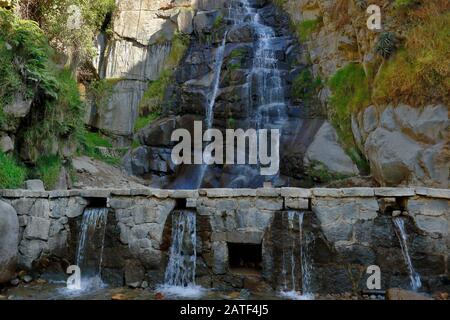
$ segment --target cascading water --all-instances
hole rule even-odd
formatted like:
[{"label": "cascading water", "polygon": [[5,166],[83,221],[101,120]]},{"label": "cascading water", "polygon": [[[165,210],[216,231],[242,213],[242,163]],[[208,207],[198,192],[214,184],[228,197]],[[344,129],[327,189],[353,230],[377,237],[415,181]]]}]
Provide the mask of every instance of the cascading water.
[{"label": "cascading water", "polygon": [[[221,45],[217,48],[215,57],[214,70],[213,69],[214,74],[212,83],[207,95],[205,110],[205,119],[206,129],[210,129],[212,127],[214,119],[214,107],[219,90],[221,71],[223,63],[226,44],[226,39],[227,33],[225,33]],[[203,159],[203,163],[201,165],[197,165],[184,177],[179,178],[172,186],[175,189],[179,189],[183,188],[190,189],[196,189],[201,187],[206,171],[209,159]],[[196,155],[202,160],[203,155]]]},{"label": "cascading water", "polygon": [[412,261],[410,257],[408,248],[407,241],[408,240],[403,219],[399,217],[393,219],[395,227],[396,234],[399,239],[400,244],[404,258],[408,268],[411,284],[411,289],[416,291],[422,287],[420,275],[415,271],[413,266]]},{"label": "cascading water", "polygon": [[[214,107],[219,89],[221,71],[223,63],[225,50],[227,33],[225,33],[222,42],[220,46],[217,50],[216,55],[214,70],[214,76],[212,85],[212,89],[209,94],[207,99],[206,118],[206,128],[208,129],[212,128],[213,123],[214,119]],[[202,182],[205,175],[208,163],[210,159],[204,159],[200,169],[200,173],[198,177],[197,188],[201,187]]]},{"label": "cascading water", "polygon": [[170,249],[170,255],[168,264],[166,268],[164,284],[157,289],[169,296],[179,296],[195,298],[201,296],[203,289],[195,284],[197,255],[196,250],[196,217],[195,212],[185,210],[172,213],[172,243]]},{"label": "cascading water", "polygon": [[[308,235],[303,232],[304,212],[289,211],[287,214],[287,227],[286,234],[291,241],[292,242],[283,246],[282,261],[283,287],[281,294],[284,297],[295,300],[311,300],[315,298],[311,291],[311,285],[312,263],[310,255],[310,243]],[[298,220],[298,237],[295,232],[295,220]],[[296,266],[296,261],[300,261],[299,266]],[[298,282],[301,282],[301,288],[298,287]]]},{"label": "cascading water", "polygon": [[72,290],[77,292],[79,291],[84,292],[99,289],[105,286],[101,278],[101,270],[107,220],[108,210],[107,208],[86,208],[83,215],[80,227],[80,232],[75,260],[75,264],[80,268],[81,274],[81,290]]},{"label": "cascading water", "polygon": [[[246,0],[232,1],[228,9],[229,19],[232,23],[234,28],[241,28],[246,25],[250,27],[252,31],[254,39],[253,46],[253,61],[248,74],[245,86],[248,91],[249,100],[248,104],[249,116],[247,120],[249,127],[257,130],[262,129],[279,129],[281,134],[287,119],[287,109],[285,93],[285,84],[282,78],[277,55],[277,48],[279,51],[279,43],[282,37],[278,37],[274,29],[265,24],[260,14],[260,9],[256,8],[250,1]],[[241,186],[252,185],[260,187],[264,179],[259,175],[260,169],[259,165],[255,166],[247,165],[235,165],[231,172],[239,176],[236,180],[238,187],[243,175],[247,177],[248,181]],[[272,177],[266,177],[264,180],[269,180],[274,181],[278,176],[278,174]]]}]

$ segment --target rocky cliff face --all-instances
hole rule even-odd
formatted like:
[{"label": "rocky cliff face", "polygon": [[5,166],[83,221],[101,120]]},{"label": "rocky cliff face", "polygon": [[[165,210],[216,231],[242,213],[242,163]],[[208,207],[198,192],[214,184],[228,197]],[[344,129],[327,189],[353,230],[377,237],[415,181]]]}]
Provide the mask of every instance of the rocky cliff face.
[{"label": "rocky cliff face", "polygon": [[[361,105],[362,111],[354,112],[351,120],[353,136],[357,146],[369,162],[372,175],[379,184],[388,186],[407,184],[438,186],[447,188],[449,184],[449,107],[444,104],[432,104],[413,107],[393,101],[391,105]],[[404,36],[409,25],[400,23],[399,13],[392,13],[393,1],[373,1],[369,4],[378,4],[382,10],[382,31],[372,31],[367,28],[367,21],[370,15],[365,11],[368,5],[367,1],[291,0],[282,1],[283,8],[290,14],[293,23],[299,25],[314,21],[315,25],[304,40],[313,66],[314,74],[320,76],[324,79],[329,79],[341,68],[356,62],[362,65],[367,74],[377,70],[384,61],[376,52],[377,43],[380,33],[394,31],[399,39]],[[326,85],[319,94],[319,99],[328,106],[331,91]]]},{"label": "rocky cliff face", "polygon": [[[206,174],[198,167],[176,166],[171,162],[170,155],[173,144],[170,140],[171,133],[174,129],[183,128],[193,132],[193,121],[203,119],[205,127],[212,126],[219,129],[283,128],[280,150],[282,162],[280,175],[273,182],[280,185],[287,185],[287,176],[291,182],[304,177],[306,168],[320,163],[333,174],[354,175],[359,172],[356,167],[338,144],[336,134],[331,126],[324,124],[318,106],[311,101],[307,103],[296,101],[291,95],[294,80],[302,71],[307,69],[303,50],[290,30],[288,17],[270,1],[195,1],[191,3],[192,13],[192,28],[178,28],[192,31],[190,48],[176,70],[173,83],[169,88],[166,100],[171,101],[166,111],[166,117],[147,127],[137,134],[141,147],[134,150],[125,158],[125,165],[128,171],[152,180],[158,186],[171,184],[175,187],[197,187],[193,184],[218,187],[223,186],[238,187],[261,186],[264,178],[255,173],[255,169],[248,166],[217,166],[206,169]],[[340,159],[340,166],[335,165],[335,159]],[[186,22],[187,18],[185,14],[180,21]]]},{"label": "rocky cliff face", "polygon": [[[114,36],[107,41],[102,34],[98,40],[100,57],[96,66],[100,76],[114,83],[114,90],[107,106],[101,108],[92,106],[87,118],[88,124],[116,136],[119,145],[129,145],[133,137],[140,101],[150,82],[159,80],[171,53],[174,37],[179,33],[187,35],[191,42],[189,49],[175,71],[172,82],[165,94],[165,117],[135,135],[141,146],[130,153],[125,160],[125,166],[129,172],[147,178],[159,186],[168,185],[176,177],[191,169],[177,167],[171,162],[170,151],[174,145],[170,140],[170,134],[175,128],[193,129],[193,121],[205,118],[216,73],[217,55],[223,36],[227,33],[217,95],[214,99],[214,126],[221,128],[248,128],[256,100],[258,81],[253,72],[258,36],[247,15],[233,16],[233,10],[247,6],[258,12],[263,24],[273,29],[280,40],[272,44],[283,83],[285,110],[289,118],[281,148],[282,158],[281,172],[284,177],[303,178],[307,172],[316,174],[326,170],[337,176],[358,174],[358,170],[348,155],[358,152],[368,161],[371,173],[378,184],[390,186],[411,184],[448,187],[449,176],[448,127],[448,106],[444,104],[433,104],[414,107],[392,101],[392,105],[362,104],[349,118],[341,119],[356,148],[344,152],[340,144],[343,139],[328,123],[322,124],[324,118],[317,103],[292,97],[292,87],[299,74],[306,69],[312,70],[313,78],[324,79],[316,99],[331,112],[330,101],[332,93],[327,81],[338,71],[352,63],[359,63],[366,74],[376,72],[384,61],[375,51],[380,34],[367,28],[367,3],[359,1],[295,0],[275,1],[285,13],[268,1],[137,1],[129,0],[121,3],[114,19]],[[209,170],[206,183],[211,186],[241,186],[246,182],[232,182],[240,170],[228,167]],[[383,32],[394,30],[399,38],[408,31],[391,11],[392,1],[375,1],[383,10],[382,14]],[[233,26],[240,18],[245,19],[240,27]],[[302,38],[299,44],[293,31]],[[8,140],[2,141],[7,149]]]},{"label": "rocky cliff face", "polygon": [[158,80],[164,68],[172,48],[172,40],[176,32],[192,33],[192,14],[190,8],[190,4],[185,1],[148,1],[128,0],[119,2],[117,11],[113,21],[113,36],[108,38],[103,34],[99,35],[97,42],[99,56],[94,62],[100,78],[108,80],[114,84],[109,102],[101,109],[92,105],[85,120],[88,124],[118,137],[118,145],[129,143],[132,136],[135,123],[138,116],[138,105],[150,81]]}]

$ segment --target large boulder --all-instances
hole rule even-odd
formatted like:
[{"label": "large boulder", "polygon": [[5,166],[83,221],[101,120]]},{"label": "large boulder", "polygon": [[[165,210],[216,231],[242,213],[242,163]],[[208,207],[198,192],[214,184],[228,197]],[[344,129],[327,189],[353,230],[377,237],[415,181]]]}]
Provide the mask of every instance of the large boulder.
[{"label": "large boulder", "polygon": [[0,200],[0,283],[8,282],[14,276],[17,262],[19,238],[19,220],[16,212],[14,208],[8,204]]},{"label": "large boulder", "polygon": [[186,10],[188,9],[184,10],[181,10],[179,14],[177,19],[178,27],[179,31],[185,34],[191,34],[193,31],[193,22],[194,12],[191,10]]},{"label": "large boulder", "polygon": [[395,106],[371,106],[352,116],[352,129],[357,145],[369,160],[373,177],[383,186],[393,186],[404,184],[424,185],[436,187],[447,188],[449,183],[450,156],[449,135],[449,129],[448,107],[444,105],[430,105],[419,108],[415,108],[402,104]]},{"label": "large boulder", "polygon": [[356,166],[338,143],[338,138],[335,130],[328,122],[324,122],[322,126],[317,133],[312,142],[307,149],[304,159],[304,163],[306,166],[315,162],[319,162],[326,166],[329,171],[333,173],[348,175],[358,175],[358,170]]},{"label": "large boulder", "polygon": [[382,128],[378,128],[368,138],[365,145],[365,152],[371,164],[371,172],[377,181],[382,181],[387,185],[398,185],[402,183],[407,183],[412,182],[414,173],[423,175],[417,161],[421,147],[412,139],[398,131],[392,132]]},{"label": "large boulder", "polygon": [[9,136],[5,135],[4,136],[0,136],[0,151],[4,153],[8,153],[14,150],[14,144],[12,140]]}]

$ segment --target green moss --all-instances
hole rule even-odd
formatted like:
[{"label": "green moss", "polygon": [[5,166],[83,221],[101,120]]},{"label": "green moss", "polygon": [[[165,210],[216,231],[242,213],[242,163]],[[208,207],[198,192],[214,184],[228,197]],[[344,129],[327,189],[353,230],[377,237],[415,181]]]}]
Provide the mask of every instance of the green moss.
[{"label": "green moss", "polygon": [[301,101],[307,102],[311,101],[315,97],[322,86],[322,81],[320,77],[314,78],[310,70],[309,69],[305,69],[294,79],[292,87],[292,91],[291,93],[293,98],[303,100]]},{"label": "green moss", "polygon": [[27,174],[27,172],[25,168],[17,163],[17,161],[11,156],[7,155],[0,151],[0,189],[9,189],[20,188],[22,187]]},{"label": "green moss", "polygon": [[139,116],[136,122],[134,130],[137,132],[145,127],[157,119],[160,115],[160,113],[151,113],[145,116]]},{"label": "green moss", "polygon": [[220,13],[216,18],[214,22],[212,28],[214,29],[212,30],[217,30],[221,28],[224,24],[224,18]]},{"label": "green moss", "polygon": [[113,146],[110,140],[107,136],[103,135],[99,132],[90,132],[84,129],[79,135],[80,147],[78,151],[79,153],[104,162],[109,164],[116,165],[120,164],[121,160],[120,157],[107,156],[102,153],[99,148],[103,147],[106,148],[112,148]]},{"label": "green moss", "polygon": [[176,68],[179,64],[185,53],[189,45],[190,40],[188,36],[180,33],[177,33],[172,40],[171,49],[170,53],[168,57],[165,62],[165,69],[171,69]]},{"label": "green moss", "polygon": [[101,147],[112,148],[112,144],[110,140],[98,132],[92,132],[86,131],[85,135],[84,136],[85,140],[84,141],[85,143],[91,146]]},{"label": "green moss", "polygon": [[148,87],[143,96],[140,102],[139,109],[139,116],[135,125],[135,131],[136,131],[144,127],[152,121],[154,121],[162,112],[166,88],[172,80],[172,74],[174,69],[178,66],[184,55],[189,45],[190,40],[187,35],[177,34],[173,37],[171,51],[165,62],[165,67],[158,80],[150,82]]},{"label": "green moss", "polygon": [[347,175],[339,174],[330,172],[324,164],[319,161],[315,161],[311,163],[310,163],[308,167],[305,169],[305,174],[316,183],[327,183],[332,181],[341,180],[349,177]]},{"label": "green moss", "polygon": [[338,134],[345,146],[353,146],[354,144],[351,129],[351,113],[366,107],[370,104],[370,94],[368,82],[363,67],[359,64],[351,63],[336,72],[329,81],[329,85],[332,91],[332,95],[330,99],[330,103],[332,107],[330,114],[332,123],[338,131]]},{"label": "green moss", "polygon": [[358,152],[354,140],[351,127],[351,114],[368,106],[371,102],[369,84],[363,68],[360,64],[351,63],[336,72],[328,82],[332,93],[330,100],[331,109],[329,110],[329,114],[331,121],[337,132],[341,143],[346,151],[353,159],[357,163],[363,164],[365,162]]},{"label": "green moss", "polygon": [[316,18],[318,19],[305,20],[301,22],[297,23],[294,23],[293,27],[295,32],[298,36],[301,41],[303,42],[308,41],[312,33],[317,30],[321,23],[322,22],[320,18]]}]

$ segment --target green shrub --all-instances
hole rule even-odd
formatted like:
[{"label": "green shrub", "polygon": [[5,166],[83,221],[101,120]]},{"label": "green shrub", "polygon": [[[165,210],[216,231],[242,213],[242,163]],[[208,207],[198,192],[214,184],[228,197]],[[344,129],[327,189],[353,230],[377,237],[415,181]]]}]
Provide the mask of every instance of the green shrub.
[{"label": "green shrub", "polygon": [[[41,27],[45,32],[49,39],[51,44],[55,49],[64,51],[76,59],[79,58],[79,63],[92,58],[96,53],[94,43],[95,35],[102,29],[107,29],[109,25],[105,25],[108,16],[110,17],[115,9],[115,0],[53,0],[51,1],[39,0],[36,5],[36,0],[21,0],[22,11],[26,18],[38,21]],[[75,4],[80,10],[82,20],[79,28],[71,28],[69,21],[74,21],[75,13],[69,9]],[[27,10],[28,6],[36,10]]]},{"label": "green shrub", "polygon": [[394,33],[392,32],[384,32],[379,35],[379,36],[375,49],[377,53],[381,56],[386,59],[390,57],[393,54],[397,47],[397,39]]},{"label": "green shrub", "polygon": [[51,69],[49,57],[52,55],[52,51],[43,32],[35,21],[22,20],[18,18],[11,12],[0,8],[0,53],[1,57],[0,66],[0,98],[3,105],[12,101],[12,96],[16,93],[21,93],[27,99],[33,97],[36,91],[40,91],[43,95],[53,98],[57,98],[58,94],[58,83]]},{"label": "green shrub", "polygon": [[37,161],[35,170],[38,178],[42,180],[47,190],[50,190],[54,188],[58,180],[62,165],[61,159],[58,156],[52,155],[49,156],[45,155],[40,157]]},{"label": "green shrub", "polygon": [[59,155],[59,145],[75,142],[78,130],[83,130],[84,124],[83,118],[84,110],[84,105],[81,101],[77,85],[69,70],[62,70],[55,73],[58,85],[58,95],[56,99],[44,100],[39,107],[32,108],[30,112],[28,125],[23,132],[20,132],[18,136],[21,143],[26,145],[30,152],[29,157],[31,162],[35,162],[40,154],[51,155]]},{"label": "green shrub", "polygon": [[23,166],[19,165],[13,157],[7,155],[0,151],[0,189],[10,189],[19,188],[23,187],[24,181],[27,175],[26,170]]},{"label": "green shrub", "polygon": [[[84,105],[81,101],[77,84],[70,71],[58,69],[52,61],[55,53],[49,45],[45,35],[35,22],[20,19],[10,12],[0,8],[0,53],[1,57],[0,66],[0,105],[1,109],[13,99],[15,94],[20,94],[26,99],[33,99],[34,102],[28,116],[22,122],[22,128],[17,136],[18,144],[26,147],[28,161],[34,163],[41,154],[50,155],[58,154],[59,145],[74,139],[74,134],[83,124]],[[0,118],[3,123],[5,119],[3,114]]]}]

